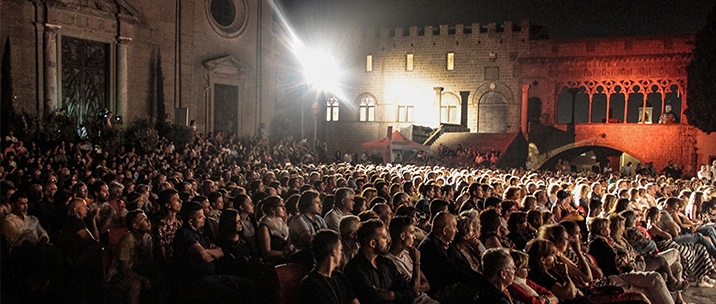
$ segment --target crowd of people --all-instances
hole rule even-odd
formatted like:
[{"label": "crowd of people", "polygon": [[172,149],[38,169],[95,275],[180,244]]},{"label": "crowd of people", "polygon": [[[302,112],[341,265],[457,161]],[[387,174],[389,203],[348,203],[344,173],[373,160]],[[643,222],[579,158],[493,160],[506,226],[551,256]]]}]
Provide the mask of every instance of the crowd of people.
[{"label": "crowd of people", "polygon": [[277,301],[275,265],[298,263],[308,271],[294,296],[301,303],[654,303],[685,303],[680,292],[691,285],[714,288],[716,248],[716,161],[691,179],[644,176],[622,177],[619,173],[527,171],[408,165],[370,165],[345,163],[317,163],[323,153],[314,146],[288,138],[273,144],[262,138],[240,140],[218,132],[182,148],[165,142],[152,151],[140,152],[128,146],[113,154],[84,143],[62,143],[48,148],[5,136],[0,164],[3,294],[39,302],[142,302],[273,303]]}]

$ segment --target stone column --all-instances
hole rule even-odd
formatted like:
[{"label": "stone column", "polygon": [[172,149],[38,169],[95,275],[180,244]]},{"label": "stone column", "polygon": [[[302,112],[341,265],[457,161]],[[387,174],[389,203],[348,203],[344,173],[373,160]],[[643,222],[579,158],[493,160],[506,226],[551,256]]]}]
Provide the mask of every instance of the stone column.
[{"label": "stone column", "polygon": [[523,134],[527,137],[528,131],[528,97],[529,92],[530,84],[522,84],[521,87],[521,130]]},{"label": "stone column", "polygon": [[468,124],[468,107],[469,97],[470,91],[460,91],[461,101],[461,115],[460,124],[465,128],[467,128]]},{"label": "stone column", "polygon": [[44,61],[44,98],[44,116],[50,113],[58,107],[58,74],[59,76],[57,57],[58,57],[57,32],[62,26],[50,24],[45,24],[44,38],[45,42],[44,49],[45,60]]},{"label": "stone column", "polygon": [[[442,122],[441,120],[443,118],[441,117],[442,97],[442,93],[444,89],[443,87],[433,87],[434,90],[436,95],[437,108],[438,118],[437,116],[438,126],[440,126]],[[407,113],[406,111],[406,115],[407,117]]]},{"label": "stone column", "polygon": [[117,91],[116,110],[117,116],[121,116],[123,120],[127,120],[128,92],[128,45],[132,39],[127,37],[119,37],[117,43]]}]

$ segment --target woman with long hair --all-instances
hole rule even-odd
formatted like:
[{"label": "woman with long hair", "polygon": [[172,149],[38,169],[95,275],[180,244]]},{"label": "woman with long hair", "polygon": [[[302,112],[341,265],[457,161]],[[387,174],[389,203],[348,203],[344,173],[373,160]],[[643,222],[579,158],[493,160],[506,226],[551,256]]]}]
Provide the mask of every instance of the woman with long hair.
[{"label": "woman with long hair", "polygon": [[605,218],[609,215],[616,204],[617,198],[618,197],[613,194],[609,193],[603,195],[602,200],[602,213],[597,217]]},{"label": "woman with long hair", "polygon": [[479,217],[479,220],[481,224],[480,235],[479,239],[480,239],[487,249],[503,247],[506,248],[513,248],[514,244],[501,233],[500,228],[501,226],[500,217],[496,209],[491,208],[482,212]]},{"label": "woman with long hair", "polygon": [[457,231],[455,235],[454,240],[450,245],[448,250],[454,252],[457,257],[461,259],[476,272],[481,272],[481,255],[486,250],[479,239],[479,229],[475,230],[480,226],[478,217],[468,215],[465,210],[466,216],[457,216]]},{"label": "woman with long hair", "polygon": [[530,270],[529,261],[529,256],[524,252],[516,250],[510,250],[510,254],[516,267],[513,283],[507,287],[512,297],[521,302],[527,304],[558,303],[559,300],[555,297],[553,293],[543,287],[528,279],[527,277]]},{"label": "woman with long hair", "polygon": [[569,274],[569,268],[558,260],[557,256],[557,249],[553,243],[547,240],[541,239],[536,239],[527,244],[527,253],[529,257],[528,264],[530,269],[526,278],[542,287],[550,291],[558,298],[560,303],[568,303],[572,304],[579,303],[591,303],[574,284]]},{"label": "woman with long hair", "polygon": [[[544,225],[540,230],[537,238],[550,241],[555,245],[556,251],[555,256],[559,262],[565,265],[568,269],[571,276],[579,286],[584,286],[593,281],[593,277],[591,269],[584,256],[581,247],[582,243],[580,234],[578,233],[572,236],[569,235],[565,227],[561,225]],[[573,261],[570,257],[575,259],[577,261]]]},{"label": "woman with long hair", "polygon": [[259,222],[259,226],[256,233],[257,246],[261,255],[265,261],[273,264],[277,264],[289,257],[293,254],[294,250],[289,241],[289,228],[285,221],[286,213],[286,209],[282,199],[276,195],[263,200],[262,206],[264,215]]},{"label": "woman with long hair", "polygon": [[217,261],[218,265],[217,270],[226,274],[250,278],[259,278],[261,261],[247,242],[242,233],[243,227],[239,212],[235,209],[225,209],[220,216],[219,225],[216,240],[218,246],[222,248],[224,256]]}]

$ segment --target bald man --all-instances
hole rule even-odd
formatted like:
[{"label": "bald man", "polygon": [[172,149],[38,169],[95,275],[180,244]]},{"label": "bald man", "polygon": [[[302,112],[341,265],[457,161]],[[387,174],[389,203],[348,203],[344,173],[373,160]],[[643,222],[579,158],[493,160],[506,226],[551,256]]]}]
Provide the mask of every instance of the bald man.
[{"label": "bald man", "polygon": [[465,303],[473,302],[477,295],[478,282],[484,282],[482,275],[474,271],[466,261],[458,256],[460,251],[449,249],[457,231],[457,221],[455,216],[447,212],[440,212],[434,218],[432,224],[432,230],[421,243],[418,248],[421,252],[422,270],[431,286],[429,295],[440,302]]}]

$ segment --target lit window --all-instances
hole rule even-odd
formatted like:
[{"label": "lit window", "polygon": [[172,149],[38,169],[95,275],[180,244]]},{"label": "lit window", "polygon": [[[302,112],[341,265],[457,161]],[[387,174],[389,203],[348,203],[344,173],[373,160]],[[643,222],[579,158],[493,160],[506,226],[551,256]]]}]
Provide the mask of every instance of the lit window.
[{"label": "lit window", "polygon": [[335,97],[331,97],[327,99],[326,106],[327,111],[326,112],[326,121],[338,121],[339,119],[339,103],[337,98]]},{"label": "lit window", "polygon": [[375,119],[375,99],[371,96],[367,96],[363,98],[362,98],[359,105],[360,109],[360,115],[359,120],[362,121],[374,121]]},{"label": "lit window", "polygon": [[444,123],[457,123],[459,118],[457,114],[458,111],[457,106],[447,105],[443,105],[445,106],[441,106],[441,122]]},{"label": "lit window", "polygon": [[406,59],[406,71],[413,71],[414,67],[414,54],[407,54]]},{"label": "lit window", "polygon": [[367,55],[366,58],[366,70],[367,72],[371,72],[373,70],[372,63],[372,55]]},{"label": "lit window", "polygon": [[447,53],[447,70],[450,71],[454,70],[454,52],[451,52]]},{"label": "lit window", "polygon": [[399,105],[398,108],[398,122],[412,122],[414,119],[414,106],[410,105]]}]

